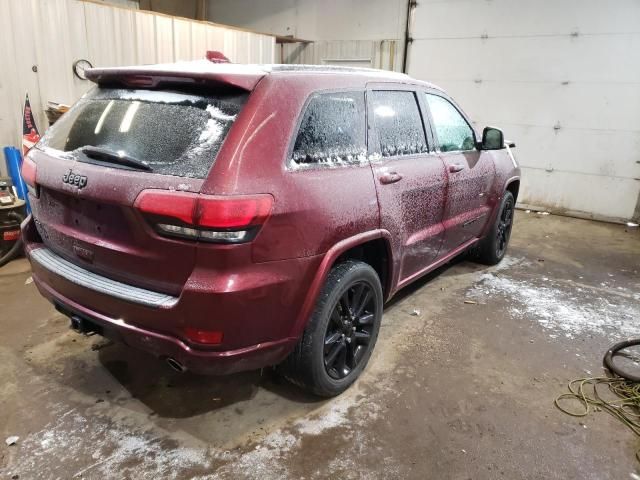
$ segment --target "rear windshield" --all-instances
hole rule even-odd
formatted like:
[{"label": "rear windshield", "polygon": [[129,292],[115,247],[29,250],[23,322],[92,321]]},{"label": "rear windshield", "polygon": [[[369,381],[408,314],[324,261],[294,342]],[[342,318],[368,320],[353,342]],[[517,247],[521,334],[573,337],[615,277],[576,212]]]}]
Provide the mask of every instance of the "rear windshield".
[{"label": "rear windshield", "polygon": [[[78,102],[49,129],[37,147],[66,153],[62,157],[92,162],[82,151],[90,151],[85,147],[95,147],[145,164],[150,172],[184,177],[205,178],[226,136],[247,98],[248,93],[194,94],[176,91],[162,91],[102,88],[95,88]],[[109,166],[127,168],[114,162],[107,162]]]}]

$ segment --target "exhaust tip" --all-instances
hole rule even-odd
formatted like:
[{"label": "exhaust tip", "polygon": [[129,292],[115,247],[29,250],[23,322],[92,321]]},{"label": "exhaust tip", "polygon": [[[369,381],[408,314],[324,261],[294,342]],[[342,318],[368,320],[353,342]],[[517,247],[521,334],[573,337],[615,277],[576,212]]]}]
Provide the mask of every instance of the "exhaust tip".
[{"label": "exhaust tip", "polygon": [[184,365],[174,358],[169,357],[166,359],[166,363],[174,370],[180,373],[183,373],[187,371],[187,369]]}]

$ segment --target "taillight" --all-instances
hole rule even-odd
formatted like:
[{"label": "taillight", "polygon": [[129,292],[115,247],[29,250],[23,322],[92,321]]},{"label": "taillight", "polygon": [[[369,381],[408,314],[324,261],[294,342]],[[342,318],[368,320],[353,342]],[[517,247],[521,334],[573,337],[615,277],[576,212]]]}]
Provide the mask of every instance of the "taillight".
[{"label": "taillight", "polygon": [[268,219],[273,203],[273,196],[266,194],[239,196],[215,196],[184,192],[174,192],[162,190],[144,190],[138,195],[134,206],[145,215],[160,235],[220,243],[240,243],[252,240],[256,235],[261,225]]},{"label": "taillight", "polygon": [[196,343],[214,345],[222,343],[223,337],[223,332],[219,331],[200,330],[195,328],[190,327],[186,327],[183,331],[186,338],[190,341]]},{"label": "taillight", "polygon": [[30,156],[26,156],[23,161],[21,171],[21,175],[25,183],[30,194],[37,198],[38,196],[37,188],[36,183],[36,171],[37,167],[35,162],[28,157]]}]

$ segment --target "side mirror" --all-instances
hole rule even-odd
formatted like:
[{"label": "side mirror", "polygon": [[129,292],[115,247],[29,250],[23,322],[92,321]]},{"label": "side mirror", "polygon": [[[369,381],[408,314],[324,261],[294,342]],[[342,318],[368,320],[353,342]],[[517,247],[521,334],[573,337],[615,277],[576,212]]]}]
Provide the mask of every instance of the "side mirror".
[{"label": "side mirror", "polygon": [[503,131],[499,129],[494,127],[485,127],[483,131],[481,146],[481,150],[496,150],[503,149],[505,145],[504,142],[504,136]]}]

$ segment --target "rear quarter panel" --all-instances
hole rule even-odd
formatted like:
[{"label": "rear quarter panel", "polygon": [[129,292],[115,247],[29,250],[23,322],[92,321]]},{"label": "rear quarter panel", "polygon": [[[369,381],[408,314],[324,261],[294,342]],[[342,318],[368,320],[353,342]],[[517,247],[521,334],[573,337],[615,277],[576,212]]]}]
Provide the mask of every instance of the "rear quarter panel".
[{"label": "rear quarter panel", "polygon": [[510,150],[506,149],[496,150],[491,152],[495,167],[495,177],[493,187],[493,193],[491,196],[493,200],[493,210],[488,222],[486,224],[482,235],[486,235],[489,230],[494,223],[500,203],[507,188],[513,181],[520,181],[520,177],[521,173],[519,165],[516,160],[514,149]]},{"label": "rear quarter panel", "polygon": [[283,75],[273,74],[264,78],[256,88],[226,141],[208,179],[203,186],[203,193],[231,194],[269,193],[275,198],[271,215],[253,243],[253,260],[263,262],[323,254],[331,247],[342,240],[367,231],[377,229],[379,225],[379,212],[372,172],[368,163],[357,166],[331,168],[325,167],[296,169],[288,167],[287,159],[291,144],[295,140],[298,124],[306,102],[310,95],[319,90],[364,90],[365,81],[357,78],[329,75]]},{"label": "rear quarter panel", "polygon": [[492,151],[495,168],[495,180],[494,187],[497,198],[501,199],[508,185],[515,181],[519,181],[521,173],[519,165],[515,157],[516,153],[514,148],[509,149],[505,148],[504,149]]}]

